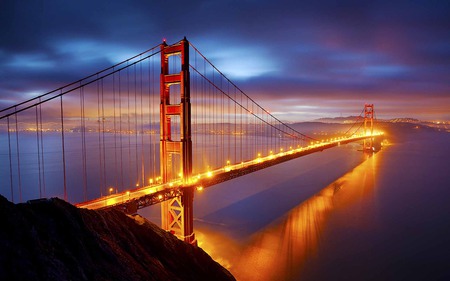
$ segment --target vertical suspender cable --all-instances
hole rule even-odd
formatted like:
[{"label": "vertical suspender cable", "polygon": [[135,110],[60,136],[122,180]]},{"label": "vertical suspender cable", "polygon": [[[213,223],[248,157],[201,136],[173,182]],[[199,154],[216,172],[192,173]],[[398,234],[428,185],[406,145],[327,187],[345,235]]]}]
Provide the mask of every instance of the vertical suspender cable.
[{"label": "vertical suspender cable", "polygon": [[[43,196],[46,197],[46,189],[45,174],[45,170],[44,151],[44,146],[43,131],[42,112],[42,104],[39,104],[40,131],[40,136],[41,142],[40,140],[41,150],[41,154],[42,172],[42,180],[43,192]],[[40,103],[40,98],[39,101]]]},{"label": "vertical suspender cable", "polygon": [[131,165],[132,167],[131,158],[131,135],[130,116],[130,88],[129,71],[129,67],[127,67],[127,124],[128,144],[128,168],[129,174],[128,172],[129,181],[128,183],[129,187],[132,187],[132,176]]},{"label": "vertical suspender cable", "polygon": [[87,188],[88,190],[87,181],[88,177],[87,176],[87,154],[86,135],[86,127],[85,108],[85,97],[84,88],[82,88],[82,99],[83,109],[82,107],[83,115],[83,128],[82,130],[83,134],[84,160],[84,173],[83,171],[84,177],[84,181],[83,185],[85,194],[86,194],[86,200],[87,198]]},{"label": "vertical suspender cable", "polygon": [[234,101],[235,99],[234,106],[234,163],[238,163],[237,158],[237,105],[236,103],[237,99],[236,92],[236,88],[234,88]]},{"label": "vertical suspender cable", "polygon": [[252,158],[257,156],[257,145],[258,141],[257,134],[257,120],[255,117],[256,111],[255,113],[254,104],[252,101],[252,106],[250,118],[252,118],[253,128],[253,134],[254,142],[253,146],[254,150],[253,153]]},{"label": "vertical suspender cable", "polygon": [[[152,99],[152,109],[156,109],[159,103],[158,104],[159,99],[158,90],[155,90],[155,89],[155,85],[159,85],[159,81],[158,76],[160,79],[159,73],[155,68],[152,72],[152,90],[153,88],[152,94],[153,92]],[[159,138],[158,134],[155,134],[153,145],[153,159],[155,160],[152,162],[156,164],[152,165],[154,166],[154,177],[159,176],[161,172],[159,170],[158,174],[157,172],[160,168],[160,167],[157,163],[159,163],[159,161],[157,162],[157,153],[159,146]],[[158,120],[158,116],[156,116],[155,120]],[[156,128],[158,128],[158,124],[155,124]],[[156,82],[158,78],[158,83],[156,83]],[[159,89],[159,87],[156,88],[157,89]]]},{"label": "vertical suspender cable", "polygon": [[64,122],[63,103],[63,97],[61,94],[60,98],[60,102],[61,120],[61,128],[62,148],[62,152],[63,170],[64,190],[64,200],[66,201],[68,200],[67,195],[67,187],[66,170],[66,166],[65,147],[65,143],[64,126]]},{"label": "vertical suspender cable", "polygon": [[80,87],[80,112],[81,132],[82,156],[83,184],[83,197],[86,202],[87,199],[87,170],[86,139],[86,129],[85,118],[84,89],[83,87]]},{"label": "vertical suspender cable", "polygon": [[121,88],[121,72],[119,72],[119,119],[119,126],[120,146],[120,169],[121,187],[122,191],[124,188],[124,180],[123,161],[123,140],[122,121],[122,107]]},{"label": "vertical suspender cable", "polygon": [[98,129],[97,127],[98,133],[98,144],[99,166],[100,186],[99,184],[100,196],[104,195],[103,194],[104,188],[103,170],[102,172],[103,166],[102,150],[101,143],[101,121],[102,123],[100,112],[100,86],[98,80],[97,81],[97,119]]},{"label": "vertical suspender cable", "polygon": [[[223,144],[224,137],[223,133],[224,115],[223,111],[224,99],[224,95],[219,91],[218,90],[218,94],[222,94],[219,96],[218,97],[220,101],[219,116],[220,117],[219,121],[220,123],[219,146],[221,154],[220,157],[219,167],[223,166],[225,162],[224,155],[224,142]],[[218,76],[220,77],[220,89],[222,89],[222,77]]]},{"label": "vertical suspender cable", "polygon": [[[232,131],[231,124],[230,116],[231,114],[231,100],[229,99],[227,99],[228,103],[227,108],[227,127],[228,145],[228,157],[227,157],[230,162],[230,163],[234,163],[234,159],[233,161],[231,158],[231,129]],[[228,94],[231,96],[230,90],[230,86],[228,82],[227,81]],[[233,162],[231,162],[232,160]]]},{"label": "vertical suspender cable", "polygon": [[143,75],[142,66],[143,62],[141,62],[139,66],[140,66],[140,125],[141,145],[141,156],[140,154],[141,160],[141,179],[142,187],[145,186],[145,172],[144,151],[144,135],[143,114]]},{"label": "vertical suspender cable", "polygon": [[155,164],[156,159],[152,161],[153,157],[156,157],[151,153],[154,151],[153,148],[153,137],[152,139],[153,134],[152,113],[152,104],[153,94],[152,87],[154,82],[153,78],[153,73],[151,70],[151,61],[149,58],[148,63],[148,88],[149,100],[148,104],[149,112],[149,131],[150,129],[149,138],[149,143],[150,147],[149,152],[150,174],[150,178],[152,178],[157,175],[156,174],[156,169],[155,171],[156,162]]},{"label": "vertical suspender cable", "polygon": [[113,67],[113,121],[114,141],[114,187],[117,192],[118,188],[118,165],[117,146],[117,135],[116,116],[116,103],[115,76],[115,72]]},{"label": "vertical suspender cable", "polygon": [[[219,112],[218,111],[218,96],[217,89],[215,88],[213,88],[214,97],[213,98],[214,110],[212,114],[214,130],[214,145],[216,153],[215,161],[214,165],[215,169],[218,165],[219,154],[218,143],[218,137],[217,133],[218,129],[218,119],[215,113]],[[216,85],[214,80],[214,85]]]},{"label": "vertical suspender cable", "polygon": [[13,185],[13,181],[12,162],[12,158],[11,143],[10,128],[10,124],[9,115],[7,118],[7,123],[8,141],[9,157],[9,161],[10,179],[10,186],[11,198],[11,202],[15,203],[14,202],[14,196]]},{"label": "vertical suspender cable", "polygon": [[[207,132],[206,111],[206,99],[207,101],[206,92],[206,83],[203,79],[202,88],[202,105],[201,103],[202,109],[202,122],[203,126],[202,131],[203,136],[202,137],[202,150],[201,159],[202,159],[201,166],[202,171],[205,167],[205,161],[206,137]],[[203,61],[203,75],[206,76],[206,61]]]},{"label": "vertical suspender cable", "polygon": [[107,186],[106,169],[106,160],[105,131],[105,122],[104,103],[104,79],[101,79],[101,105],[102,117],[101,121],[102,129],[102,144],[103,164],[103,170],[104,188],[108,187]]},{"label": "vertical suspender cable", "polygon": [[15,114],[15,125],[16,131],[15,129],[16,137],[16,145],[17,159],[18,177],[19,199],[19,202],[22,202],[21,178],[20,159],[19,139],[18,128],[18,114]]},{"label": "vertical suspender cable", "polygon": [[138,115],[137,108],[137,79],[136,64],[133,65],[134,71],[134,120],[134,124],[135,146],[135,157],[136,177],[136,185],[139,184],[139,178],[138,149],[138,124],[137,113]]},{"label": "vertical suspender cable", "polygon": [[38,107],[36,106],[35,108],[36,134],[37,153],[38,172],[39,190],[39,198],[42,198],[42,185],[41,176],[40,149],[39,136],[38,111]]},{"label": "vertical suspender cable", "polygon": [[[243,120],[243,110],[242,105],[240,108],[240,126],[241,130],[240,141],[240,161],[242,162],[244,161],[243,156],[243,139],[245,135],[244,135]],[[243,96],[241,92],[240,97],[240,103],[241,105],[243,104],[242,97]]]}]

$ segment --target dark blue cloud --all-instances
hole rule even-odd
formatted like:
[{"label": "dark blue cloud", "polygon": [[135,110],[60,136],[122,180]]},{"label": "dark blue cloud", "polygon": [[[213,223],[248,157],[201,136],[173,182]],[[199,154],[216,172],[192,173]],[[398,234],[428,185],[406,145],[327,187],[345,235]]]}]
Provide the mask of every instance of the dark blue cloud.
[{"label": "dark blue cloud", "polygon": [[[365,102],[398,104],[406,99],[411,101],[401,107],[415,116],[418,104],[434,99],[450,107],[450,5],[448,1],[272,1],[238,0],[220,1],[96,1],[54,1],[43,0],[17,1],[7,0],[0,2],[0,107],[4,107],[35,93],[50,90],[83,77],[157,44],[165,37],[171,44],[186,35],[213,63],[244,90],[266,105],[281,104],[275,111],[281,111],[281,105],[292,106],[292,112],[299,112],[294,105],[302,103],[305,116],[297,119],[308,119],[322,103],[323,114],[338,112],[333,107],[358,108]],[[438,112],[444,107],[430,105],[428,119],[438,116],[450,119],[449,113]],[[397,114],[394,110],[385,115]]]}]

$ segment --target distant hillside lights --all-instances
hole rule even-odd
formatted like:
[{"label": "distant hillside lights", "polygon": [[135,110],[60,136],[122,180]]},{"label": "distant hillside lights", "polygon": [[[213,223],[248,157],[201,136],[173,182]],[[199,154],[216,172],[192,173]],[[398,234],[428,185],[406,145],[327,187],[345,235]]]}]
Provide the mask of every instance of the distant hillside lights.
[{"label": "distant hillside lights", "polygon": [[[140,134],[142,133],[148,135],[152,135],[159,134],[159,131],[153,130],[136,131],[132,130],[124,130],[120,131],[111,129],[104,129],[106,130],[91,128],[87,128],[86,127],[85,132],[93,132],[97,133],[98,132],[107,133],[128,134],[136,134],[136,133]],[[34,127],[29,127],[21,129],[20,127],[17,131],[20,132],[38,132],[36,131],[43,132],[62,132],[61,128],[46,128],[38,129]],[[82,130],[79,128],[66,128],[65,127],[64,132],[73,133],[80,133]],[[16,132],[16,128],[9,128],[9,130],[4,130],[11,133]]]}]

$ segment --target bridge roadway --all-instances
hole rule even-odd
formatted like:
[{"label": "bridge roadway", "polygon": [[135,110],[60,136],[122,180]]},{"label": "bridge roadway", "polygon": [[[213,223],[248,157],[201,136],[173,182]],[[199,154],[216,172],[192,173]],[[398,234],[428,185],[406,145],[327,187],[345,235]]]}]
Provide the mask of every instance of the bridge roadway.
[{"label": "bridge roadway", "polygon": [[92,200],[75,204],[77,207],[91,209],[103,209],[116,208],[130,214],[136,213],[138,209],[157,204],[175,197],[181,196],[186,188],[193,188],[200,190],[265,168],[290,160],[337,146],[370,138],[378,138],[382,136],[382,132],[373,135],[365,136],[360,135],[347,138],[336,138],[330,141],[316,143],[306,147],[297,148],[287,151],[283,151],[263,157],[259,157],[242,163],[227,165],[221,168],[203,173],[192,177],[188,183],[184,183],[180,180],[173,181],[168,183],[151,185],[105,196]]}]

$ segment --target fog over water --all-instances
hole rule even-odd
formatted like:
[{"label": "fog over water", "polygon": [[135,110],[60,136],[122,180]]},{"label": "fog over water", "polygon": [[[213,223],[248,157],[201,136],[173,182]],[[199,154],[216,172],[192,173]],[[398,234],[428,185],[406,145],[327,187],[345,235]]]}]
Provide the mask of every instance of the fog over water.
[{"label": "fog over water", "polygon": [[[391,143],[380,152],[370,157],[357,151],[358,145],[341,147],[304,157],[215,186],[196,194],[194,213],[196,234],[200,244],[209,254],[233,273],[238,280],[449,280],[450,274],[448,263],[450,228],[450,178],[448,160],[450,156],[450,133],[409,131],[405,135],[388,137]],[[159,221],[158,207],[141,211],[151,219]]]}]

